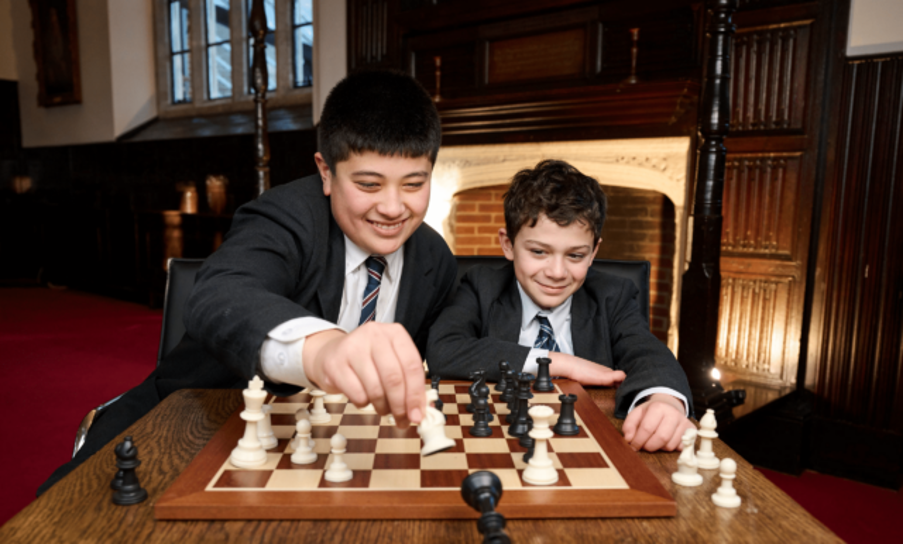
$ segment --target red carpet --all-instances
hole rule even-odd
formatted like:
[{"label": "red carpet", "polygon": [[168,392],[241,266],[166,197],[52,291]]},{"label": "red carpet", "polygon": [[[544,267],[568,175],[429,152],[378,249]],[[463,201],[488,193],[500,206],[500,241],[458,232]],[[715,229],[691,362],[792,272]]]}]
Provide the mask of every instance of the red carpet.
[{"label": "red carpet", "polygon": [[0,288],[0,381],[4,388],[0,400],[7,439],[0,451],[0,479],[3,491],[0,495],[0,524],[4,523],[33,500],[36,489],[56,468],[70,458],[76,430],[85,414],[92,408],[118,395],[144,379],[155,368],[162,313],[144,306],[73,291],[38,288]]},{"label": "red carpet", "polygon": [[[0,524],[4,523],[34,499],[35,490],[57,466],[68,460],[78,424],[88,410],[118,395],[144,379],[155,367],[162,313],[139,305],[73,291],[54,291],[41,288],[0,288],[0,382],[5,386],[0,404],[5,422],[4,431],[13,439],[0,448]],[[851,544],[865,543],[902,542],[902,493],[810,472],[796,478],[763,469],[764,474],[840,537]]]}]

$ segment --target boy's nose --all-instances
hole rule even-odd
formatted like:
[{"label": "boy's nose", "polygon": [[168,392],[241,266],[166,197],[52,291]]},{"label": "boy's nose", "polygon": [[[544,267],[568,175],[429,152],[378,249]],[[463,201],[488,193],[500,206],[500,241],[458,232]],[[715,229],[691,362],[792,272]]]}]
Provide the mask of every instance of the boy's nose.
[{"label": "boy's nose", "polygon": [[555,279],[557,280],[565,278],[567,273],[563,259],[553,257],[550,261],[547,270],[547,274],[550,279]]},{"label": "boy's nose", "polygon": [[403,214],[405,207],[401,194],[397,191],[389,190],[384,192],[375,210],[386,218],[398,218]]}]

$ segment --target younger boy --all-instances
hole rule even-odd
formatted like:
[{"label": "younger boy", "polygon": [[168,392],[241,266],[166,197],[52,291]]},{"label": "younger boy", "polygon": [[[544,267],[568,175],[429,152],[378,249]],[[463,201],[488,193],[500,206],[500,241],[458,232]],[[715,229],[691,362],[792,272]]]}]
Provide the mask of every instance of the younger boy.
[{"label": "younger boy", "polygon": [[606,198],[598,183],[564,162],[549,160],[516,174],[504,200],[505,226],[498,234],[504,254],[511,263],[498,269],[476,266],[465,275],[453,303],[444,310],[431,329],[427,358],[432,373],[447,377],[464,378],[475,369],[488,367],[488,378],[499,379],[495,361],[507,360],[515,371],[536,373],[538,356],[551,358],[550,373],[590,385],[618,385],[615,417],[627,417],[623,427],[626,439],[636,450],[676,450],[684,430],[694,426],[688,419],[690,392],[686,376],[671,352],[653,336],[637,305],[637,290],[632,282],[589,269],[598,250],[606,211]]},{"label": "younger boy", "polygon": [[94,424],[80,453],[39,488],[39,494],[116,436],[172,392],[185,388],[243,388],[256,373],[265,379],[269,392],[291,394],[312,385],[332,393],[342,392],[358,407],[372,403],[379,414],[393,414],[400,426],[421,421],[426,407],[422,359],[429,329],[453,288],[457,265],[442,237],[423,223],[429,201],[431,173],[441,138],[440,120],[432,100],[418,83],[406,75],[384,72],[351,74],[328,95],[318,129],[317,174],[274,188],[237,210],[225,242],[202,266],[184,312],[187,335],[146,380],[111,405]]}]

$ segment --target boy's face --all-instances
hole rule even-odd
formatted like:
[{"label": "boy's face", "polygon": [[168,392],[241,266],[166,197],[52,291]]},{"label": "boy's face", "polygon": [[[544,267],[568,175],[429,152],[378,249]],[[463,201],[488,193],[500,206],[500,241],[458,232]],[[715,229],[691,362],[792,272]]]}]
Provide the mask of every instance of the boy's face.
[{"label": "boy's face", "polygon": [[348,159],[335,164],[336,173],[332,173],[320,153],[316,153],[315,157],[323,182],[324,194],[331,197],[331,205],[333,216],[341,229],[358,247],[371,254],[387,255],[399,249],[422,223],[428,207],[432,164],[428,157],[408,158],[397,156],[385,156],[372,152],[352,153]]},{"label": "boy's face", "polygon": [[525,224],[518,232],[514,241],[509,238],[504,228],[499,231],[500,242],[506,258],[513,261],[515,274],[521,286],[531,299],[541,308],[550,309],[558,306],[582,286],[599,244],[594,245],[592,232],[585,224],[578,221],[562,227],[541,213],[534,227]]}]

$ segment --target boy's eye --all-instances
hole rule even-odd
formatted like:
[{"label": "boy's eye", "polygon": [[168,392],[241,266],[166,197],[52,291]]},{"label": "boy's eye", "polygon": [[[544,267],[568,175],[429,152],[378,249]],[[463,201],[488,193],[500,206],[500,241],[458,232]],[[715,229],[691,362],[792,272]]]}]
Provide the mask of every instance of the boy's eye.
[{"label": "boy's eye", "polygon": [[405,187],[411,189],[419,189],[424,186],[426,182],[424,181],[420,181],[418,182],[409,182],[405,184]]},{"label": "boy's eye", "polygon": [[539,249],[533,249],[529,250],[535,255],[543,255],[545,252],[543,250]]},{"label": "boy's eye", "polygon": [[359,188],[368,190],[378,188],[379,184],[377,182],[359,181],[354,182],[356,183],[356,184]]},{"label": "boy's eye", "polygon": [[571,258],[575,260],[582,260],[584,257],[584,255],[579,253],[574,253],[570,255]]}]

